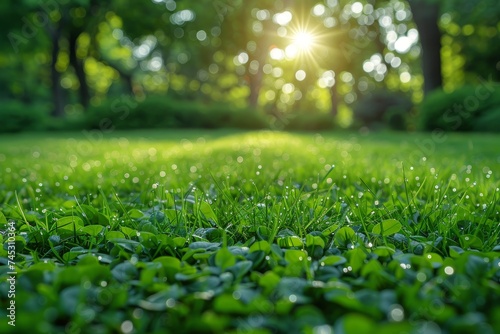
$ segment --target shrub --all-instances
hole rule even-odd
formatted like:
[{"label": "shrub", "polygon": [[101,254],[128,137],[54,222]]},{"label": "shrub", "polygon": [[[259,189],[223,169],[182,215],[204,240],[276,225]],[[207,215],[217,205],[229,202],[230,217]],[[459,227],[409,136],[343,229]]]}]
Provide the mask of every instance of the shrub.
[{"label": "shrub", "polygon": [[406,119],[408,114],[411,110],[413,105],[409,97],[401,93],[398,93],[385,90],[380,90],[368,94],[360,98],[353,106],[353,114],[355,118],[355,123],[372,128],[384,126],[390,127],[391,129],[402,130],[406,129]]},{"label": "shrub", "polygon": [[230,127],[241,129],[255,130],[260,129],[264,129],[269,128],[270,125],[264,114],[258,111],[248,108],[246,109],[239,109],[236,114],[237,116],[232,119],[230,123]]},{"label": "shrub", "polygon": [[419,122],[419,129],[424,130],[431,131],[438,128],[447,131],[481,131],[482,127],[491,128],[491,125],[486,124],[484,120],[478,125],[479,119],[487,119],[494,116],[486,116],[500,108],[500,85],[491,83],[491,84],[479,86],[468,85],[449,93],[439,90],[433,92],[427,96],[420,106],[418,114]]},{"label": "shrub", "polygon": [[473,128],[473,131],[486,132],[500,132],[500,105],[496,108],[487,110],[476,121]]},{"label": "shrub", "polygon": [[244,129],[259,129],[268,128],[269,124],[263,114],[257,110],[254,110],[250,108],[235,108],[225,104],[215,104],[204,109],[203,118],[203,127],[209,128],[222,127]]},{"label": "shrub", "polygon": [[297,113],[299,114],[292,115],[285,124],[284,129],[290,131],[313,131],[330,130],[334,128],[334,118],[331,114],[323,113],[314,113],[310,114],[302,113]]},{"label": "shrub", "polygon": [[127,96],[123,96],[118,98],[105,100],[99,105],[90,107],[87,113],[87,127],[92,128],[101,128],[105,127],[109,128],[126,129],[153,128],[192,127],[196,127],[200,119],[197,107],[192,103],[177,101],[164,97],[158,96],[149,97],[141,101],[137,101],[133,97]]},{"label": "shrub", "polygon": [[48,131],[75,131],[85,129],[87,121],[86,114],[82,112],[72,114],[68,114],[63,117],[54,118],[56,117],[50,117],[48,122],[44,129]]},{"label": "shrub", "polygon": [[18,132],[28,130],[40,130],[46,128],[48,121],[48,109],[46,106],[39,104],[27,104],[13,100],[0,100],[0,133]]},{"label": "shrub", "polygon": [[156,128],[212,128],[229,127],[249,129],[266,128],[267,124],[263,116],[255,110],[234,108],[229,105],[205,105],[199,102],[175,100],[169,97],[157,96],[151,96],[139,102],[130,97],[125,97],[105,101],[99,105],[89,108],[87,127],[103,129],[103,126],[121,129]]}]

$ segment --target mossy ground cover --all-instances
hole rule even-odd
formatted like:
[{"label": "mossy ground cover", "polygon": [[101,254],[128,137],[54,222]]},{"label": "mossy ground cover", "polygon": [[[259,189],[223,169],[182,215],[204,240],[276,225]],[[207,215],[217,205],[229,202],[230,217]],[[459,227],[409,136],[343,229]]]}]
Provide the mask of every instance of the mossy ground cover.
[{"label": "mossy ground cover", "polygon": [[[0,255],[1,333],[40,333],[479,333],[500,333],[500,150],[500,137],[492,135],[433,135],[384,133],[365,135],[349,133],[293,134],[280,132],[190,131],[175,130],[102,133],[30,134],[0,136]],[[8,308],[15,301],[15,327],[9,326]]]}]

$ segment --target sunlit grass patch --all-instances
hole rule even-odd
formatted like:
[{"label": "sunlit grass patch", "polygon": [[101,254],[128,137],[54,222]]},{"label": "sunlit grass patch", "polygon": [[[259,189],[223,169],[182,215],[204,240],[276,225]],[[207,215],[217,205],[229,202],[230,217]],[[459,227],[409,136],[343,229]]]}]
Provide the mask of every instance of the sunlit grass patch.
[{"label": "sunlit grass patch", "polygon": [[[117,132],[106,136],[71,133],[72,140],[62,136],[25,135],[0,137],[0,190],[2,243],[8,244],[7,223],[13,221],[16,227],[16,254],[12,258],[18,272],[18,314],[27,314],[37,322],[36,332],[63,332],[67,325],[105,332],[132,327],[138,332],[153,332],[167,329],[188,332],[212,332],[259,329],[274,332],[341,329],[354,334],[359,327],[386,332],[418,330],[431,326],[450,332],[497,329],[500,237],[499,190],[500,155],[494,144],[496,136],[454,136],[438,141],[426,135],[381,134],[359,135],[350,133],[294,134],[268,131],[247,133],[231,131],[207,132],[201,131],[139,132]],[[8,264],[9,254],[6,247],[0,253],[2,263]],[[5,292],[8,283],[0,283],[0,291]],[[434,312],[438,302],[441,312]]]}]

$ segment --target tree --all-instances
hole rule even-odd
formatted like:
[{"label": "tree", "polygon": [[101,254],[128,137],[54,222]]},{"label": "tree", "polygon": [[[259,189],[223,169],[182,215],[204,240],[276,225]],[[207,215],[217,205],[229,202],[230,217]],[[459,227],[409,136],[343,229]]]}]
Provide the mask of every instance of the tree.
[{"label": "tree", "polygon": [[72,0],[61,3],[55,1],[41,3],[29,0],[17,1],[9,0],[9,11],[2,12],[2,20],[12,21],[9,16],[16,12],[16,19],[8,35],[12,47],[12,51],[16,54],[33,54],[39,47],[50,59],[50,76],[53,107],[52,115],[58,117],[63,116],[66,98],[61,82],[63,71],[57,68],[59,58],[62,53],[68,53],[69,63],[78,81],[79,101],[84,107],[88,106],[91,94],[88,87],[84,64],[84,57],[78,55],[78,38],[85,32],[96,26],[100,18],[98,11],[102,8],[96,0]]},{"label": "tree", "polygon": [[477,81],[477,76],[485,78],[490,78],[496,81],[500,81],[500,34],[498,30],[498,19],[500,15],[500,2],[493,0],[487,0],[478,2],[462,0],[449,0],[442,5],[442,12],[446,14],[446,24],[443,24],[445,32],[453,38],[454,47],[459,48],[464,61],[463,69],[468,75],[468,81]]},{"label": "tree", "polygon": [[410,0],[409,3],[411,7],[414,19],[419,31],[419,34],[422,47],[422,68],[424,76],[424,92],[427,94],[433,90],[441,87],[443,83],[441,68],[441,42],[442,34],[439,28],[438,23],[440,16],[440,7],[437,2],[429,0]]}]

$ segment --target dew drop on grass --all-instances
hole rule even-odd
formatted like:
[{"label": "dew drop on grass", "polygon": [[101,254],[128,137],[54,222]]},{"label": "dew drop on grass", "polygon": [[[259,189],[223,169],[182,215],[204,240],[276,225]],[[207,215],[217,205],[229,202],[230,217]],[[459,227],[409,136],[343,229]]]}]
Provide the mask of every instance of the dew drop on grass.
[{"label": "dew drop on grass", "polygon": [[425,282],[427,278],[426,274],[422,272],[418,272],[420,273],[417,273],[416,277],[418,281],[423,282]]},{"label": "dew drop on grass", "polygon": [[133,317],[137,319],[138,319],[142,318],[144,311],[142,309],[138,308],[134,309],[133,313]]},{"label": "dew drop on grass", "polygon": [[448,266],[444,268],[444,270],[445,274],[450,275],[452,275],[454,273],[454,269],[450,266]]},{"label": "dew drop on grass", "polygon": [[134,328],[133,323],[129,320],[127,320],[123,322],[120,327],[121,331],[125,334],[131,333],[132,332]]},{"label": "dew drop on grass", "polygon": [[389,312],[389,316],[392,321],[399,322],[403,320],[404,320],[404,310],[402,306],[400,305],[396,304],[391,306],[391,311]]},{"label": "dew drop on grass", "polygon": [[176,301],[172,298],[168,298],[166,302],[166,306],[169,308],[171,308],[175,307],[176,303]]},{"label": "dew drop on grass", "polygon": [[236,300],[239,300],[241,297],[241,293],[237,291],[235,291],[232,293],[232,297]]}]

